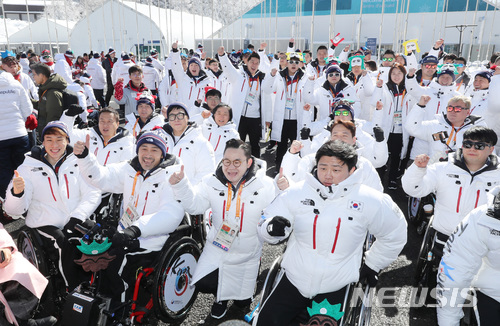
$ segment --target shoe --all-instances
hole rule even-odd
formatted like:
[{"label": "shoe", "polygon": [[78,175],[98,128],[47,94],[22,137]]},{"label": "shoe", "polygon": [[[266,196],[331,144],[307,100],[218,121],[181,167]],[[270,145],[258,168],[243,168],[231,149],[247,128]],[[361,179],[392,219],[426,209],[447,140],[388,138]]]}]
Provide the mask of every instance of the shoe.
[{"label": "shoe", "polygon": [[27,325],[30,326],[52,326],[56,324],[57,323],[57,319],[55,317],[51,316],[47,317],[38,319],[29,319]]},{"label": "shoe", "polygon": [[243,309],[247,307],[249,307],[252,302],[252,300],[250,297],[249,299],[241,300],[234,300],[234,302],[233,302],[235,306],[241,309]]},{"label": "shoe", "polygon": [[398,188],[397,182],[395,181],[389,181],[388,189],[391,190],[397,190]]},{"label": "shoe", "polygon": [[216,319],[220,319],[225,316],[225,315],[227,311],[227,305],[228,301],[222,301],[220,302],[214,302],[211,309],[211,316]]}]

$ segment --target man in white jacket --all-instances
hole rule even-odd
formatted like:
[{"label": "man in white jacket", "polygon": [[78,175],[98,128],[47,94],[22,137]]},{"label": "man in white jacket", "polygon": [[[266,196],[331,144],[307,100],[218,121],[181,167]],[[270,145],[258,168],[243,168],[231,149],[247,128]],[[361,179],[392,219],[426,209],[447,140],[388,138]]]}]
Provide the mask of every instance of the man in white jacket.
[{"label": "man in white jacket", "polygon": [[[376,285],[379,271],[396,259],[406,242],[406,223],[404,215],[395,203],[386,195],[362,184],[363,180],[356,170],[357,154],[353,147],[337,140],[325,143],[316,153],[316,168],[306,176],[306,180],[280,194],[264,212],[259,227],[259,235],[267,242],[276,243],[290,237],[283,258],[281,266],[285,271],[268,299],[261,305],[261,309],[253,325],[289,325],[306,307],[310,307],[313,301],[319,303],[326,299],[332,305],[341,305],[340,310],[344,312],[343,301],[347,287],[350,283],[366,279],[372,288]],[[374,235],[377,239],[365,255],[364,264],[360,271],[363,254],[363,246],[367,232]]]},{"label": "man in white jacket", "polygon": [[73,83],[72,71],[74,55],[72,50],[68,49],[64,54],[60,53],[56,54],[55,58],[56,62],[54,66],[54,73],[56,73],[63,77],[65,81],[69,84]]},{"label": "man in white jacket", "polygon": [[198,186],[193,187],[182,171],[174,174],[170,179],[175,197],[190,214],[203,214],[207,208],[212,208],[212,226],[207,236],[206,244],[193,276],[193,282],[201,292],[214,294],[215,298],[211,313],[212,317],[219,319],[226,313],[228,300],[235,300],[235,304],[240,307],[247,307],[251,302],[259,269],[259,265],[262,249],[262,243],[257,234],[257,229],[260,218],[261,212],[274,198],[274,188],[272,179],[265,175],[265,168],[259,165],[256,159],[251,156],[251,150],[249,145],[238,139],[231,139],[226,144],[223,159],[214,174],[206,177]]},{"label": "man in white jacket", "polygon": [[95,53],[93,58],[90,59],[86,69],[87,69],[87,73],[91,76],[90,82],[90,86],[91,86],[96,99],[103,108],[106,104],[104,97],[104,90],[106,87],[106,72],[101,63],[99,54]]}]

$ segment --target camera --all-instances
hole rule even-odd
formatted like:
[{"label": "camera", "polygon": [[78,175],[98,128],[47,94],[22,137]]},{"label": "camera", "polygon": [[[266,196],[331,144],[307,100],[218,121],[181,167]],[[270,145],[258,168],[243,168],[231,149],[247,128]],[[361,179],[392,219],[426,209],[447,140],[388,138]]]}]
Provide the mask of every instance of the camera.
[{"label": "camera", "polygon": [[439,132],[432,134],[432,137],[434,141],[443,141],[447,139],[448,137],[448,132],[446,131],[443,131]]}]

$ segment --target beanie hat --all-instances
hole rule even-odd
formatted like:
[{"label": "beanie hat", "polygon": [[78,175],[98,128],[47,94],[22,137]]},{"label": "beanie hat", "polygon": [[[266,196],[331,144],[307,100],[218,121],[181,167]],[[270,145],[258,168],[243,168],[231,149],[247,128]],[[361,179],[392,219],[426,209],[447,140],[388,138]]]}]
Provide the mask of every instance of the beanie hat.
[{"label": "beanie hat", "polygon": [[67,49],[69,50],[66,50],[65,55],[64,53],[65,56],[70,58],[74,58],[74,54],[72,50],[71,49]]},{"label": "beanie hat", "polygon": [[115,51],[113,48],[109,48],[108,50],[108,54],[110,55],[116,52]]},{"label": "beanie hat", "polygon": [[125,54],[122,55],[122,60],[125,61],[129,61],[130,59],[129,55],[125,53]]},{"label": "beanie hat", "polygon": [[199,65],[200,69],[202,68],[201,62],[198,58],[193,56],[188,62],[188,68],[190,64],[194,63],[198,65]]},{"label": "beanie hat", "polygon": [[68,127],[64,122],[60,121],[51,121],[46,125],[42,131],[41,137],[43,141],[46,131],[51,128],[57,128],[64,132],[67,136],[69,142],[69,134]]},{"label": "beanie hat", "polygon": [[438,64],[439,62],[438,58],[434,56],[430,55],[427,56],[420,60],[420,64],[427,64],[429,63],[434,64]]},{"label": "beanie hat", "polygon": [[329,67],[325,69],[324,73],[326,74],[324,75],[327,75],[332,72],[337,72],[341,74],[342,76],[342,71],[340,67],[337,65],[330,65]]},{"label": "beanie hat", "polygon": [[454,81],[455,79],[455,75],[456,69],[453,64],[446,64],[442,66],[441,67],[441,68],[437,75],[438,77],[438,78],[444,74],[447,74],[451,76]]},{"label": "beanie hat", "polygon": [[24,52],[23,52],[20,57],[21,58],[26,59],[27,58],[27,54]]},{"label": "beanie hat", "polygon": [[330,116],[331,120],[334,120],[334,111],[342,109],[348,110],[350,112],[352,119],[353,122],[354,120],[354,111],[352,106],[348,100],[347,100],[340,99],[335,102],[332,105],[331,111],[332,113]]},{"label": "beanie hat", "polygon": [[87,84],[89,84],[92,78],[86,71],[84,74],[80,76],[79,80],[84,83]]},{"label": "beanie hat", "polygon": [[155,99],[155,98],[152,94],[148,93],[138,93],[136,98],[134,99],[137,101],[136,110],[137,110],[140,104],[144,103],[150,105],[152,110],[154,111]]},{"label": "beanie hat", "polygon": [[182,103],[178,102],[173,102],[175,103],[172,103],[168,106],[166,114],[168,118],[169,115],[174,109],[179,108],[183,109],[189,120],[189,114],[186,106]]},{"label": "beanie hat", "polygon": [[48,49],[44,49],[46,50],[43,50],[41,54],[42,56],[46,55],[50,55],[50,51]]},{"label": "beanie hat", "polygon": [[136,153],[138,154],[140,146],[146,143],[152,144],[156,146],[161,150],[163,158],[164,157],[165,158],[167,151],[166,135],[165,131],[161,128],[159,128],[154,130],[148,131],[141,135],[138,140],[136,146]]},{"label": "beanie hat", "polygon": [[213,87],[207,87],[209,86],[205,87],[205,99],[209,96],[218,96],[220,99],[222,96],[222,95],[220,91]]},{"label": "beanie hat", "polygon": [[4,51],[1,52],[1,56],[2,58],[11,57],[15,57],[15,54],[12,52],[8,50]]},{"label": "beanie hat", "polygon": [[197,47],[199,48],[197,49],[203,48],[203,46],[200,42]]},{"label": "beanie hat", "polygon": [[94,53],[93,56],[94,59],[99,59],[100,58],[100,54],[98,53]]},{"label": "beanie hat", "polygon": [[493,74],[494,73],[490,70],[481,70],[483,71],[479,71],[475,76],[480,76],[487,79],[490,83],[491,82],[491,78]]},{"label": "beanie hat", "polygon": [[149,56],[146,58],[146,62],[151,63],[153,62],[152,58],[153,57]]},{"label": "beanie hat", "polygon": [[156,49],[152,49],[154,50],[150,51],[150,55],[153,56],[154,56],[158,55],[158,51]]}]

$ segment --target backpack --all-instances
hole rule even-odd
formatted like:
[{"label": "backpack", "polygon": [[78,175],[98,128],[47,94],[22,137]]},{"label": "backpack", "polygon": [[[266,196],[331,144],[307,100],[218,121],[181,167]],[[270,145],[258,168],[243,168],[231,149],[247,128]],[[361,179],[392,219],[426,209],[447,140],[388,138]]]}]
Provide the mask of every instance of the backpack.
[{"label": "backpack", "polygon": [[70,105],[74,104],[79,105],[79,101],[78,97],[76,93],[70,90],[66,89],[65,89],[61,91],[63,95],[63,110],[64,110],[68,109]]}]

